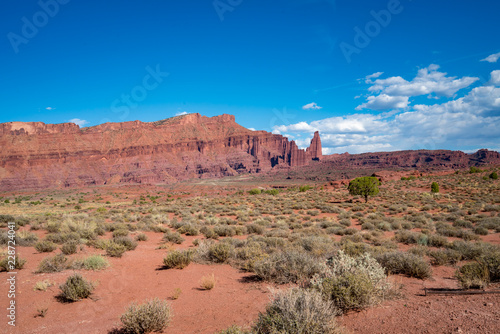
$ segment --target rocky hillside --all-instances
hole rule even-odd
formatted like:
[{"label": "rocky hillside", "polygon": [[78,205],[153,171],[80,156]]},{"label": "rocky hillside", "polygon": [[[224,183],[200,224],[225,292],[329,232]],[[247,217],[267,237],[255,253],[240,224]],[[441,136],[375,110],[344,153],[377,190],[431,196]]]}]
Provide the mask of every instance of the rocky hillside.
[{"label": "rocky hillside", "polygon": [[209,118],[198,114],[190,114],[150,123],[139,122],[109,123],[81,129],[74,123],[54,124],[13,122],[0,124],[0,191],[12,190],[73,187],[95,185],[127,183],[168,183],[193,178],[223,177],[245,173],[258,173],[277,168],[303,166],[322,158],[320,134],[315,134],[310,147],[306,150],[299,149],[295,143],[282,136],[262,131],[252,131],[237,124],[233,115],[223,115]]}]

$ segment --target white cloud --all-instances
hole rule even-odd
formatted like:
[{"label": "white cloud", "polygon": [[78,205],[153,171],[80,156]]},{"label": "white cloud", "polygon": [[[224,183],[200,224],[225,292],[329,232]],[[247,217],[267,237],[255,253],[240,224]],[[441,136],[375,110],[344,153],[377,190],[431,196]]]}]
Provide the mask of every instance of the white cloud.
[{"label": "white cloud", "polygon": [[180,112],[178,112],[174,115],[176,116],[179,116],[188,114],[188,112],[184,111]]},{"label": "white cloud", "polygon": [[88,121],[79,119],[77,118],[76,118],[69,120],[70,123],[74,123],[78,125],[79,127],[83,127],[85,125],[89,123]]},{"label": "white cloud", "polygon": [[313,102],[308,104],[307,104],[302,107],[303,110],[318,110],[323,108],[319,106],[318,107],[317,103]]},{"label": "white cloud", "polygon": [[362,104],[355,108],[357,110],[367,109],[378,110],[385,110],[403,108],[407,107],[409,103],[409,97],[405,96],[392,96],[385,94],[381,94],[376,96],[370,96],[367,98],[367,102]]},{"label": "white cloud", "polygon": [[52,111],[50,110],[54,110],[57,108],[50,107],[44,108],[47,110]]},{"label": "white cloud", "polygon": [[[314,131],[320,131],[324,154],[349,152],[355,153],[412,149],[476,149],[488,147],[498,147],[500,136],[500,70],[491,71],[491,79],[488,83],[470,90],[465,96],[440,103],[410,105],[408,96],[391,95],[384,93],[368,97],[367,102],[356,108],[377,110],[390,109],[404,109],[404,111],[394,110],[384,113],[368,113],[329,118],[308,122],[299,122],[295,124],[275,126],[273,132],[282,133],[305,134],[306,139],[296,141],[300,147],[307,147]],[[454,83],[456,79],[437,72],[437,64],[429,67],[417,77],[425,78],[436,83],[432,91],[436,92],[449,93],[461,85],[465,85],[470,81],[459,79],[462,84]],[[404,83],[402,77],[392,77],[389,84],[385,80],[383,90],[398,82]],[[434,76],[434,81],[428,78]],[[447,90],[443,87],[449,84]]]},{"label": "white cloud", "polygon": [[370,79],[374,79],[379,77],[385,72],[377,72],[375,73],[374,73],[365,77],[365,82],[368,83],[372,83],[372,80]]},{"label": "white cloud", "polygon": [[247,128],[252,131],[256,131],[256,129],[254,128]]},{"label": "white cloud", "polygon": [[432,63],[430,66],[419,70],[416,77],[411,81],[407,81],[401,77],[391,77],[387,79],[379,79],[375,80],[374,85],[369,88],[369,91],[374,92],[381,92],[393,96],[416,96],[432,94],[434,93],[441,96],[451,97],[458,91],[469,86],[480,78],[475,77],[465,77],[458,79],[455,77],[446,77],[447,73],[442,72],[438,72],[439,66]]},{"label": "white cloud", "polygon": [[490,83],[493,85],[500,86],[500,70],[495,70],[491,72],[491,78]]},{"label": "white cloud", "polygon": [[484,59],[483,59],[480,61],[484,61],[492,63],[498,62],[497,61],[500,57],[500,52],[498,53],[496,53],[489,56]]}]

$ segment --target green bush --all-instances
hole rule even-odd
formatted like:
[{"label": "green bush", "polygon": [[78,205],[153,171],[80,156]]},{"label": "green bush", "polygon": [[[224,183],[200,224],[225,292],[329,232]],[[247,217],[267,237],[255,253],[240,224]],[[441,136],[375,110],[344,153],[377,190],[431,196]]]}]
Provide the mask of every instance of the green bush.
[{"label": "green bush", "polygon": [[54,251],[57,247],[57,245],[56,244],[49,241],[40,241],[36,243],[34,247],[37,251],[41,253],[46,252],[50,252]]},{"label": "green bush", "polygon": [[273,292],[273,301],[266,308],[266,312],[260,314],[258,319],[253,329],[253,333],[258,334],[277,334],[281,333],[294,334],[329,334],[342,333],[341,328],[337,325],[335,317],[340,313],[330,302],[323,299],[321,294],[313,290],[296,288],[283,291]]},{"label": "green bush", "polygon": [[155,332],[160,332],[169,325],[172,315],[171,306],[165,301],[155,298],[155,299],[146,301],[146,303],[139,305],[134,303],[130,305],[126,311],[121,317],[120,319],[126,332],[130,333],[139,334]]},{"label": "green bush", "polygon": [[471,289],[469,288],[478,289],[483,288],[488,285],[489,281],[490,281],[489,277],[488,268],[484,264],[477,262],[471,262],[463,265],[455,274],[461,286],[466,289]]},{"label": "green bush", "polygon": [[304,185],[299,187],[299,192],[305,192],[311,189],[312,189],[312,187],[308,185]]},{"label": "green bush", "polygon": [[424,279],[431,277],[431,268],[429,264],[422,258],[414,254],[397,251],[385,253],[377,256],[377,261],[385,268],[387,273],[394,274],[403,274],[408,276],[417,278]]},{"label": "green bush", "polygon": [[248,192],[250,195],[254,195],[261,194],[262,190],[261,192],[261,189],[255,188],[248,191]]},{"label": "green bush", "polygon": [[286,251],[280,251],[272,254],[268,257],[265,257],[254,263],[254,270],[257,276],[258,276],[262,279],[280,284],[291,283],[297,283],[309,279],[315,274],[319,273],[322,267],[322,266],[318,259],[304,251],[292,250],[288,250]]},{"label": "green bush", "polygon": [[363,196],[366,203],[368,200],[368,196],[375,196],[379,193],[379,189],[380,181],[375,177],[360,177],[350,181],[348,188],[350,195],[358,195]]},{"label": "green bush", "polygon": [[63,254],[57,254],[57,255],[50,257],[44,258],[40,263],[36,272],[39,273],[48,273],[59,272],[64,270],[68,268],[69,264],[68,262],[68,258]]},{"label": "green bush", "polygon": [[61,297],[69,301],[73,302],[89,297],[92,292],[94,288],[93,284],[84,279],[80,274],[76,273],[67,278],[66,282],[59,287],[61,291]]},{"label": "green bush", "polygon": [[432,182],[431,187],[431,192],[434,193],[439,193],[439,184],[436,182]]},{"label": "green bush", "polygon": [[492,172],[489,176],[489,178],[494,180],[498,179],[498,175],[497,172]]},{"label": "green bush", "polygon": [[193,251],[191,250],[175,250],[170,252],[169,252],[162,262],[164,262],[164,266],[169,269],[172,268],[182,269],[189,265],[192,260],[193,256]]}]

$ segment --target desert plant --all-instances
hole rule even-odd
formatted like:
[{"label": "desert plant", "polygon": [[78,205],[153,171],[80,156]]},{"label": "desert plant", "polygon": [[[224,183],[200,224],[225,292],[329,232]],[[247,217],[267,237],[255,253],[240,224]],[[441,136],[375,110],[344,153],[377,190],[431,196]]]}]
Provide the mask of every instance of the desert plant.
[{"label": "desert plant", "polygon": [[105,245],[106,255],[110,256],[111,257],[120,257],[125,253],[127,249],[124,245],[116,243],[117,242],[112,241],[110,242],[109,242]]},{"label": "desert plant", "polygon": [[139,234],[135,237],[136,242],[137,241],[147,241],[148,239],[147,235],[143,233],[141,233]]},{"label": "desert plant", "polygon": [[410,253],[403,252],[397,251],[392,252],[384,253],[376,257],[378,262],[386,269],[386,272],[393,274],[404,274],[409,276],[418,278],[423,279],[431,277],[431,269],[429,264],[425,260],[418,256]]},{"label": "desert plant", "polygon": [[182,237],[180,233],[176,232],[172,233],[173,232],[167,232],[163,237],[163,241],[178,244],[182,244],[182,241],[183,243],[185,239]]},{"label": "desert plant", "polygon": [[104,269],[110,266],[108,260],[100,255],[92,255],[81,260],[77,260],[73,263],[72,268],[76,269],[80,269],[91,270],[95,271]]},{"label": "desert plant", "polygon": [[346,254],[342,251],[338,251],[336,255],[329,259],[323,266],[320,272],[313,277],[310,282],[311,286],[322,293],[325,297],[333,301],[336,306],[344,312],[351,309],[361,309],[376,303],[382,300],[391,287],[384,272],[384,268],[369,254],[364,254],[357,257],[353,257]]},{"label": "desert plant", "polygon": [[380,181],[375,177],[360,177],[350,181],[348,188],[350,195],[358,195],[363,196],[366,203],[368,200],[368,196],[376,196],[379,192],[379,187]]},{"label": "desert plant", "polygon": [[33,288],[34,291],[46,291],[48,287],[52,286],[55,284],[47,280],[43,280],[45,281],[40,281],[36,282]]},{"label": "desert plant", "polygon": [[439,184],[436,182],[432,182],[431,187],[431,192],[434,193],[439,193]]},{"label": "desert plant", "polygon": [[121,245],[125,247],[127,251],[129,251],[133,250],[137,247],[138,243],[129,237],[118,237],[113,239],[113,242],[119,245]]},{"label": "desert plant", "polygon": [[495,180],[499,179],[498,178],[498,176],[497,172],[493,171],[495,172],[491,172],[493,173],[489,174],[489,178]]},{"label": "desert plant", "polygon": [[12,263],[12,259],[11,259],[7,256],[2,256],[0,259],[0,271],[11,271],[17,269],[22,269],[27,261],[25,259],[19,258],[17,254],[16,254],[14,258],[14,263]]},{"label": "desert plant", "polygon": [[139,334],[155,332],[159,332],[168,326],[172,316],[171,306],[165,301],[156,298],[146,301],[144,304],[138,305],[134,303],[130,305],[126,311],[121,317],[120,319],[126,332],[130,333]]},{"label": "desert plant", "polygon": [[192,250],[174,250],[170,252],[169,252],[165,258],[163,260],[164,266],[169,269],[172,268],[182,269],[189,265],[192,260],[194,254]]},{"label": "desert plant", "polygon": [[73,302],[89,297],[92,292],[94,288],[93,284],[82,277],[79,273],[75,273],[67,278],[66,282],[59,287],[61,291],[61,297],[69,301]]},{"label": "desert plant", "polygon": [[39,264],[38,268],[36,272],[39,273],[48,273],[59,272],[64,270],[68,268],[69,264],[68,262],[68,258],[63,254],[57,254],[57,255],[50,257],[44,258]]},{"label": "desert plant", "polygon": [[253,333],[258,334],[276,334],[280,333],[295,334],[332,334],[341,332],[340,327],[337,325],[335,317],[340,313],[331,302],[324,299],[321,294],[313,290],[309,290],[298,288],[281,291],[272,291],[273,299],[266,309],[265,313],[261,313],[253,329]]},{"label": "desert plant", "polygon": [[489,276],[488,269],[483,263],[475,262],[464,264],[461,268],[457,270],[455,274],[461,286],[466,289],[474,288],[475,289],[483,288],[488,285],[489,281],[490,281]]},{"label": "desert plant", "polygon": [[173,300],[177,300],[180,296],[182,294],[182,290],[179,288],[175,288],[177,289],[174,289],[170,298]]},{"label": "desert plant", "polygon": [[217,263],[223,263],[227,261],[230,257],[233,250],[233,248],[230,244],[226,243],[222,243],[220,242],[214,244],[210,246],[208,255],[209,255],[210,260]]},{"label": "desert plant", "polygon": [[57,247],[57,245],[49,241],[40,241],[36,243],[34,247],[37,251],[41,253],[46,252],[50,252],[54,251]]},{"label": "desert plant", "polygon": [[310,278],[315,274],[320,272],[321,268],[321,264],[319,260],[308,253],[304,251],[292,250],[282,251],[271,254],[269,257],[265,257],[260,260],[255,262],[253,266],[256,275],[265,280],[280,284],[291,283],[289,282],[297,283]]},{"label": "desert plant", "polygon": [[62,253],[66,255],[69,255],[77,253],[78,243],[78,242],[74,240],[71,240],[67,242],[63,244],[63,245],[61,248]]},{"label": "desert plant", "polygon": [[207,290],[211,290],[215,287],[216,283],[216,279],[214,274],[212,273],[211,275],[207,275],[202,277],[200,281],[200,286],[201,284],[202,289]]}]

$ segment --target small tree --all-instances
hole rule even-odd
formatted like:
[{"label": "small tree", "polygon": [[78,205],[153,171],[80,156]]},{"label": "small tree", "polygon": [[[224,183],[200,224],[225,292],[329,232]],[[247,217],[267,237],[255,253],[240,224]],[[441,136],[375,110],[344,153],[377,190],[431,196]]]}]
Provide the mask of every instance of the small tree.
[{"label": "small tree", "polygon": [[498,175],[497,172],[492,172],[489,176],[489,178],[494,179],[494,180],[498,179]]},{"label": "small tree", "polygon": [[439,184],[436,182],[432,182],[431,187],[431,192],[434,193],[439,193]]},{"label": "small tree", "polygon": [[379,190],[378,185],[379,187],[380,181],[375,177],[360,177],[350,181],[348,188],[350,195],[359,195],[364,197],[366,203],[368,200],[368,196],[374,196],[378,194]]}]

